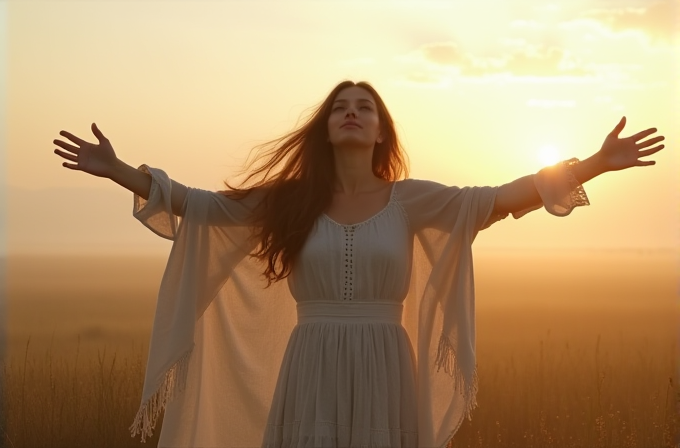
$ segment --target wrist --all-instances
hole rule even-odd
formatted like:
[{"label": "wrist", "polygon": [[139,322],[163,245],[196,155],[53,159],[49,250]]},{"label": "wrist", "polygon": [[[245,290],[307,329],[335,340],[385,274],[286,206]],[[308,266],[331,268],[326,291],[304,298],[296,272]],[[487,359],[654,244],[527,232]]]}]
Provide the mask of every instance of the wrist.
[{"label": "wrist", "polygon": [[116,159],[116,161],[112,164],[111,168],[107,177],[112,180],[116,181],[116,179],[120,179],[121,175],[127,170],[125,169],[132,168],[120,159]]},{"label": "wrist", "polygon": [[586,159],[592,162],[593,168],[597,173],[598,175],[606,172],[611,171],[608,167],[606,161],[600,152],[598,152]]},{"label": "wrist", "polygon": [[579,183],[582,184],[608,171],[600,155],[597,153],[590,157],[572,165],[571,169],[574,176]]},{"label": "wrist", "polygon": [[107,177],[114,182],[120,185],[125,186],[129,181],[129,179],[135,176],[137,170],[133,167],[127,164],[123,160],[117,159],[112,165]]}]

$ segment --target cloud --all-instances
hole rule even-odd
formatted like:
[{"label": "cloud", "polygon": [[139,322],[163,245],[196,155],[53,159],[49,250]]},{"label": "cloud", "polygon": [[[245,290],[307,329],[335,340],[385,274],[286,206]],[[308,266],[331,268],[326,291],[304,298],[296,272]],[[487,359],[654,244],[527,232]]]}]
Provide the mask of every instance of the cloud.
[{"label": "cloud", "polygon": [[562,48],[556,47],[537,46],[533,47],[529,46],[521,50],[513,53],[508,57],[505,69],[516,76],[583,76],[588,74],[588,71],[581,67],[571,54]]},{"label": "cloud", "polygon": [[514,17],[506,22],[507,28],[499,28],[496,35],[483,42],[466,40],[463,36],[454,40],[431,41],[398,58],[407,79],[413,83],[437,83],[441,86],[456,79],[472,82],[485,82],[594,83],[603,84],[610,88],[647,88],[652,83],[658,81],[659,67],[666,67],[676,44],[655,46],[654,51],[648,51],[659,40],[671,41],[679,36],[674,24],[675,11],[680,12],[680,0],[661,0],[642,4],[637,8],[631,8],[621,3],[607,3],[615,7],[574,11],[568,13],[538,18],[530,14],[523,18]]},{"label": "cloud", "polygon": [[427,44],[417,49],[420,55],[433,69],[455,69],[461,76],[481,76],[499,74],[507,74],[517,77],[583,76],[589,74],[588,70],[584,69],[569,52],[556,46],[536,45],[525,44],[521,46],[515,45],[513,49],[505,50],[503,54],[497,57],[476,55],[464,52],[453,42]]},{"label": "cloud", "polygon": [[454,66],[467,64],[467,58],[465,54],[461,52],[455,44],[451,43],[440,43],[436,44],[429,44],[420,48],[426,60],[442,65],[454,65]]},{"label": "cloud", "polygon": [[632,8],[602,9],[592,10],[584,13],[584,17],[591,17],[600,21],[614,32],[620,32],[634,30],[642,32],[655,41],[671,42],[678,37],[678,32],[677,18],[680,13],[680,0],[663,0],[654,3],[645,8]]}]

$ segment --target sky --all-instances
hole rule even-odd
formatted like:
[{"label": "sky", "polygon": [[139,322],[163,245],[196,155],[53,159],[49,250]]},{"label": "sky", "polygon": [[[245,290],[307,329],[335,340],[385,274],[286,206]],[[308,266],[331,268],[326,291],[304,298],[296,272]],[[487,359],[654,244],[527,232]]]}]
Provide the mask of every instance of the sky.
[{"label": "sky", "polygon": [[240,169],[253,146],[292,130],[302,113],[322,101],[336,84],[346,79],[373,83],[388,106],[410,160],[410,177],[437,181],[449,185],[501,185],[571,156],[584,160],[598,151],[604,139],[624,114],[628,121],[623,137],[654,126],[666,137],[666,149],[644,160],[656,160],[657,165],[604,174],[584,184],[591,203],[560,219],[540,209],[515,221],[512,216],[479,234],[474,246],[481,249],[628,248],[678,248],[680,241],[680,194],[678,132],[679,72],[679,0],[451,1],[104,1],[0,1],[3,72],[0,76],[3,185],[0,253],[169,253],[171,242],[156,236],[132,216],[132,193],[109,180],[64,168],[52,142],[63,129],[89,141],[96,141],[89,128],[94,121],[112,143],[118,157],[134,167],[144,164],[164,170],[174,180],[196,188],[217,190]]}]

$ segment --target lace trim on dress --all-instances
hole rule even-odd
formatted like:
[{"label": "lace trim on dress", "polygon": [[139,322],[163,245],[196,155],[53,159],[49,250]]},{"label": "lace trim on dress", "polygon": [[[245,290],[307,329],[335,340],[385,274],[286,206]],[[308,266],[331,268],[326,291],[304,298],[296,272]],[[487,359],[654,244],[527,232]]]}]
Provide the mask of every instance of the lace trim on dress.
[{"label": "lace trim on dress", "polygon": [[562,163],[566,169],[570,192],[570,200],[572,207],[590,205],[590,203],[586,193],[583,187],[575,177],[572,171],[573,166],[579,163],[579,159],[575,158],[570,159],[562,162]]},{"label": "lace trim on dress", "polygon": [[131,436],[135,437],[137,433],[141,433],[141,441],[144,442],[146,437],[151,437],[161,412],[166,406],[175,396],[175,394],[185,389],[188,371],[189,359],[193,349],[188,351],[167,370],[164,378],[160,385],[154,394],[141,405],[130,428]]}]

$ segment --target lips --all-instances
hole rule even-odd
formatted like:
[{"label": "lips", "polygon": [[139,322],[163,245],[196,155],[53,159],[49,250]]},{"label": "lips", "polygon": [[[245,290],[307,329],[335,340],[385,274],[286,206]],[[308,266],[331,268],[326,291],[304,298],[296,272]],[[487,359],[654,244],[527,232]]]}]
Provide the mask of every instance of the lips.
[{"label": "lips", "polygon": [[350,121],[345,123],[340,127],[343,128],[347,127],[352,126],[360,128],[362,127],[356,122]]}]

